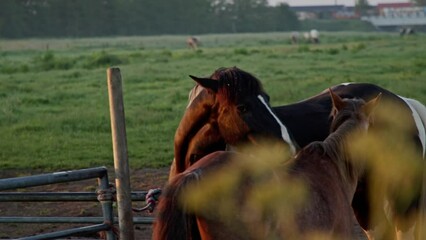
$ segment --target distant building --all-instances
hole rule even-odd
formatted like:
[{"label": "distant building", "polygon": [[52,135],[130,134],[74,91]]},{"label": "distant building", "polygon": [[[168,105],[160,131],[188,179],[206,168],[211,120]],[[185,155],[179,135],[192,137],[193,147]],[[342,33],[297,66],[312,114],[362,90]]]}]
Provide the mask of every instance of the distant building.
[{"label": "distant building", "polygon": [[417,30],[422,30],[426,29],[426,7],[420,7],[411,2],[405,3],[381,3],[376,6],[377,14],[379,15],[375,16],[363,17],[362,20],[368,21],[372,23],[375,27],[381,30],[393,30],[401,28],[405,28],[409,27],[419,29]]},{"label": "distant building", "polygon": [[417,6],[412,2],[402,2],[400,3],[382,3],[375,6],[370,6],[368,10],[364,12],[362,17],[355,11],[355,7],[349,7],[342,5],[326,5],[300,6],[290,7],[298,16],[299,20],[316,19],[357,19],[361,18],[362,20],[371,22],[378,30],[397,30],[403,28],[411,28],[422,31],[426,31],[426,6],[421,7]]},{"label": "distant building", "polygon": [[402,3],[383,3],[377,4],[376,8],[380,16],[385,16],[389,14],[389,12],[396,11],[398,11],[398,9],[401,9],[414,7],[414,3],[410,2],[404,2]]},{"label": "distant building", "polygon": [[294,11],[298,15],[299,20],[314,19],[341,19],[360,18],[354,11],[354,7],[347,7],[343,5],[317,5],[315,6],[302,6],[290,7],[290,9]]},{"label": "distant building", "polygon": [[342,11],[338,11],[333,14],[333,18],[336,19],[359,19],[360,17],[361,16],[357,13],[355,11],[354,7],[347,7]]}]

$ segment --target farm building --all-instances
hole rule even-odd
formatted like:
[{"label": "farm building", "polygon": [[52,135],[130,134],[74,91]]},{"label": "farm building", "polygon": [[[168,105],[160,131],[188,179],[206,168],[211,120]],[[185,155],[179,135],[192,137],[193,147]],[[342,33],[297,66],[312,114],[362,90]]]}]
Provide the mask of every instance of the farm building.
[{"label": "farm building", "polygon": [[353,7],[342,5],[315,5],[311,6],[298,6],[290,7],[290,9],[294,11],[298,15],[299,20],[314,19],[340,19],[357,18],[359,17],[355,12]]},{"label": "farm building", "polygon": [[361,19],[372,23],[377,29],[382,30],[392,30],[404,28],[413,28],[419,30],[426,30],[426,6],[416,6],[413,2],[403,3],[386,3],[378,4],[376,8],[378,15],[374,16],[366,16]]}]

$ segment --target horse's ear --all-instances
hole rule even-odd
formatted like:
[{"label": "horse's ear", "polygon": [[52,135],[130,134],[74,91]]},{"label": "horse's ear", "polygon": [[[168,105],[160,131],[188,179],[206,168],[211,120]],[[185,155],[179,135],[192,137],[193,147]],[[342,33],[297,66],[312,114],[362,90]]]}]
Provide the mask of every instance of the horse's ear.
[{"label": "horse's ear", "polygon": [[192,79],[205,88],[212,90],[213,92],[217,92],[218,90],[219,81],[215,80],[208,78],[200,78],[190,75],[189,75]]},{"label": "horse's ear", "polygon": [[364,108],[368,116],[369,115],[374,111],[374,110],[378,104],[381,98],[382,93],[379,93],[376,97],[365,104]]},{"label": "horse's ear", "polygon": [[332,91],[330,87],[329,90],[329,91],[331,98],[333,106],[333,110],[334,109],[338,111],[342,109],[345,105],[345,102],[341,99],[343,98],[341,98]]}]

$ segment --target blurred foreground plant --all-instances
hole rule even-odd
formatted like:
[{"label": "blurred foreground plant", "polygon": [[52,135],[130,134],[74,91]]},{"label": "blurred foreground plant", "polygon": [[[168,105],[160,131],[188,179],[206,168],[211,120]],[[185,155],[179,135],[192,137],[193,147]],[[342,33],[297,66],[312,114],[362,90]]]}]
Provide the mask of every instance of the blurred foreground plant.
[{"label": "blurred foreground plant", "polygon": [[[300,233],[306,239],[330,239],[330,235],[324,232],[301,233],[297,231],[296,214],[302,210],[309,194],[306,185],[300,177],[290,177],[288,168],[292,165],[288,153],[272,144],[264,144],[269,147],[243,149],[241,153],[235,153],[235,159],[215,173],[206,174],[201,181],[189,186],[181,201],[190,211],[214,219],[223,223],[234,231],[251,236],[255,239],[279,239],[284,236],[291,239],[302,239]],[[349,136],[348,143],[350,158],[353,162],[352,166],[363,166],[365,174],[361,179],[367,187],[368,206],[360,210],[368,212],[368,225],[374,229],[376,239],[385,239],[391,234],[395,234],[394,226],[398,226],[402,230],[406,231],[418,217],[418,212],[415,207],[420,199],[423,167],[421,152],[413,143],[412,136],[416,135],[416,130],[409,118],[411,113],[403,112],[399,106],[383,101],[375,113],[374,120],[368,133],[354,133]],[[406,120],[400,116],[407,116]]]},{"label": "blurred foreground plant", "polygon": [[[218,219],[235,231],[243,231],[256,239],[278,239],[282,232],[286,232],[286,236],[296,236],[294,217],[296,212],[303,204],[306,193],[306,189],[302,181],[289,177],[286,170],[288,163],[289,156],[288,152],[279,147],[273,147],[247,148],[243,149],[241,154],[235,154],[236,158],[228,165],[213,173],[205,175],[201,181],[187,187],[181,202],[187,206],[188,210]],[[286,226],[285,230],[282,226]]]},{"label": "blurred foreground plant", "polygon": [[[396,224],[405,231],[409,229],[419,217],[418,214],[417,204],[420,199],[423,169],[423,161],[420,148],[414,144],[412,136],[415,136],[417,130],[410,121],[411,113],[403,111],[399,106],[389,102],[382,101],[381,106],[375,113],[374,122],[367,135],[353,135],[350,147],[351,158],[355,161],[359,161],[365,166],[366,172],[365,179],[369,197],[368,201],[370,213],[369,220],[371,226],[378,226],[375,230],[376,238],[380,239],[385,237],[386,232],[395,232]],[[418,222],[417,228],[422,229]]]}]

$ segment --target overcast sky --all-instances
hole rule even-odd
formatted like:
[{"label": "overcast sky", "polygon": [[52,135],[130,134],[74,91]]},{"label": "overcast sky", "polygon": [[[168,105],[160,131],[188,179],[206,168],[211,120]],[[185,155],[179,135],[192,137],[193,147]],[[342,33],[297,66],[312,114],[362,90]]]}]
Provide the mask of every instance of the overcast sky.
[{"label": "overcast sky", "polygon": [[[269,0],[269,1],[272,5],[274,5],[281,2],[285,2],[289,4],[291,6],[298,6],[317,5],[332,5],[336,4],[341,5],[351,6],[355,5],[355,0]],[[375,5],[378,3],[383,3],[410,2],[407,0],[368,0],[368,1],[371,5]]]}]

